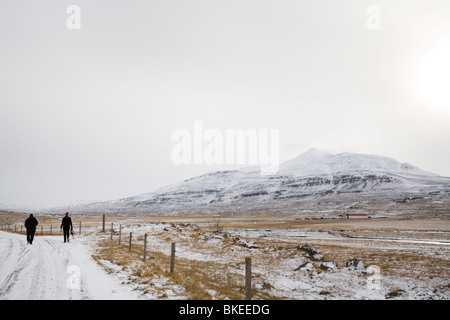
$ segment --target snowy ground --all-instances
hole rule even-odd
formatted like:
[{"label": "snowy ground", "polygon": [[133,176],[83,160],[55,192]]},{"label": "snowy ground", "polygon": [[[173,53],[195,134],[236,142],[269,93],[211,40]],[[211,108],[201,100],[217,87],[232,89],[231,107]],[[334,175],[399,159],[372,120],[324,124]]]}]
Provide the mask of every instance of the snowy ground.
[{"label": "snowy ground", "polygon": [[[431,239],[417,238],[381,239],[347,238],[325,231],[306,231],[297,229],[227,228],[218,233],[196,228],[197,224],[182,223],[180,224],[159,224],[132,226],[127,226],[125,230],[138,234],[148,233],[149,248],[150,252],[164,252],[169,255],[169,242],[177,242],[177,259],[185,264],[180,272],[186,278],[191,269],[205,277],[210,277],[225,286],[236,286],[239,290],[239,281],[243,282],[244,257],[252,257],[252,280],[254,292],[253,299],[288,299],[292,300],[313,299],[450,299],[450,243],[445,239],[441,242]],[[312,260],[298,247],[311,242],[325,257],[320,261]],[[212,284],[205,281],[203,285],[211,298],[216,299],[233,298],[216,288],[211,288]],[[361,259],[365,267],[361,270],[351,270],[345,267],[345,262],[355,258]],[[338,262],[338,268],[324,272],[319,265],[326,260],[334,260]],[[180,298],[189,297],[189,293],[175,286],[171,289],[172,295],[168,298]],[[165,286],[156,284],[159,278],[154,283],[154,289],[170,289],[171,281],[164,281]],[[300,269],[305,263],[310,265]]]},{"label": "snowy ground", "polygon": [[64,244],[61,236],[36,236],[32,245],[28,245],[24,235],[14,234],[0,231],[0,299],[17,300],[39,300],[94,299],[98,300],[115,299],[139,299],[142,295],[126,286],[122,285],[120,279],[105,272],[91,257],[88,249],[76,239]]},{"label": "snowy ground", "polygon": [[[450,234],[447,221],[434,223],[428,228],[423,227],[425,222],[420,221],[403,229],[392,229],[396,222],[386,222],[391,229],[378,222],[346,225],[332,222],[321,229],[301,228],[286,228],[274,223],[271,227],[239,223],[230,223],[218,232],[214,223],[202,221],[169,223],[129,218],[114,222],[113,241],[109,230],[102,234],[98,224],[86,229],[68,244],[63,243],[62,236],[36,236],[33,245],[27,245],[24,235],[0,232],[0,299],[243,299],[244,265],[245,257],[252,257],[253,299],[287,299],[292,300],[315,299],[450,299]],[[313,244],[324,257],[320,262],[310,259],[300,247],[307,243]],[[169,274],[170,246],[172,242],[176,243],[175,274]],[[345,262],[358,257],[364,264],[364,268],[357,270],[346,269]],[[319,267],[324,260],[338,261],[338,267],[327,271]],[[143,261],[143,234],[147,234],[146,262]],[[128,250],[129,232],[133,234],[132,251]],[[120,247],[118,227],[122,223]]]}]

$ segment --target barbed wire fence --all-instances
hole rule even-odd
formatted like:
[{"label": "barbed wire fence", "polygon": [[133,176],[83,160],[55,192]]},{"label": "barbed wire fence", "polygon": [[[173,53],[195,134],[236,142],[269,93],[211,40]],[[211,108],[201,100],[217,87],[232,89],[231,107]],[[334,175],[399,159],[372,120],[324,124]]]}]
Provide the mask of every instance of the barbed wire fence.
[{"label": "barbed wire fence", "polygon": [[[147,233],[128,231],[130,232],[123,232],[127,229],[136,230],[136,226],[132,224],[124,225],[111,223],[109,229],[106,225],[106,217],[104,214],[101,222],[94,222],[82,223],[81,221],[73,225],[73,236],[81,235],[85,232],[95,232],[105,240],[109,240],[109,245],[113,248],[119,250],[132,251],[144,262],[148,262],[157,255],[161,257],[160,252],[169,259],[159,259],[164,263],[169,275],[175,276],[177,263],[183,266],[182,270],[189,268],[193,269],[194,263],[185,259],[176,259],[177,245],[177,241],[169,241],[165,249],[161,244],[157,245],[149,243],[149,237]],[[244,271],[243,279],[239,281],[233,280],[221,269],[216,271],[216,265],[203,261],[202,265],[196,267],[196,270],[201,270],[217,283],[224,283],[236,287],[243,292],[242,297],[246,300],[251,300],[252,296],[252,259],[246,256],[244,260],[237,265],[242,264]],[[37,227],[35,231],[35,236],[58,236],[63,234],[58,224],[45,223]],[[0,230],[12,233],[27,235],[26,225],[10,222],[0,224]],[[217,220],[213,223],[217,224]],[[201,263],[197,261],[196,264]]]}]

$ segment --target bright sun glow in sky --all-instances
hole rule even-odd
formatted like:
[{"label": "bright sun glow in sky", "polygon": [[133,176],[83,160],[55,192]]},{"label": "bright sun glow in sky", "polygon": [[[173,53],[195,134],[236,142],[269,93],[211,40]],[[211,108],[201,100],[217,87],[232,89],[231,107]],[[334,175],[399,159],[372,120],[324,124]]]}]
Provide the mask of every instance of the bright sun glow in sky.
[{"label": "bright sun glow in sky", "polygon": [[450,38],[447,38],[438,42],[425,56],[419,68],[417,77],[418,89],[424,100],[436,107],[450,109]]},{"label": "bright sun glow in sky", "polygon": [[[179,141],[170,140],[174,132],[189,132],[197,142],[195,124],[200,121],[204,132],[215,132],[219,136],[241,129],[256,132],[279,132],[279,160],[284,163],[313,147],[334,153],[349,152],[387,156],[443,176],[450,176],[450,0],[326,0],[320,1],[294,0],[170,0],[25,1],[0,0],[0,208],[44,208],[82,201],[112,200],[149,192],[214,170],[229,170],[252,164],[175,163],[171,154]],[[72,5],[78,8],[79,17],[70,9]],[[70,28],[75,20],[80,29]]]}]

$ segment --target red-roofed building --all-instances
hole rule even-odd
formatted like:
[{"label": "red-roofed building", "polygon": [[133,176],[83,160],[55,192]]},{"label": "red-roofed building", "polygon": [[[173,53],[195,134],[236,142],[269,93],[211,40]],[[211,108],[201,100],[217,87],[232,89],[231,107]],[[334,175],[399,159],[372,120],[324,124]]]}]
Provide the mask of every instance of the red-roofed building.
[{"label": "red-roofed building", "polygon": [[344,218],[348,218],[346,219],[353,218],[368,218],[368,215],[364,213],[345,213],[341,215]]}]

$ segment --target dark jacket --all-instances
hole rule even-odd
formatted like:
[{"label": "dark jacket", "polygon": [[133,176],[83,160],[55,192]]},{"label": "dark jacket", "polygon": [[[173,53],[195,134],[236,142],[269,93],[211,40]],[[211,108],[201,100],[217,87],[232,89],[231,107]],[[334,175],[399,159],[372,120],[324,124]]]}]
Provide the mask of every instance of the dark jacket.
[{"label": "dark jacket", "polygon": [[38,224],[38,222],[36,218],[34,217],[28,217],[25,222],[25,226],[28,232],[29,231],[35,231]]},{"label": "dark jacket", "polygon": [[69,227],[72,231],[73,229],[73,227],[71,219],[69,216],[65,216],[62,220],[61,227],[59,228],[69,229]]}]

